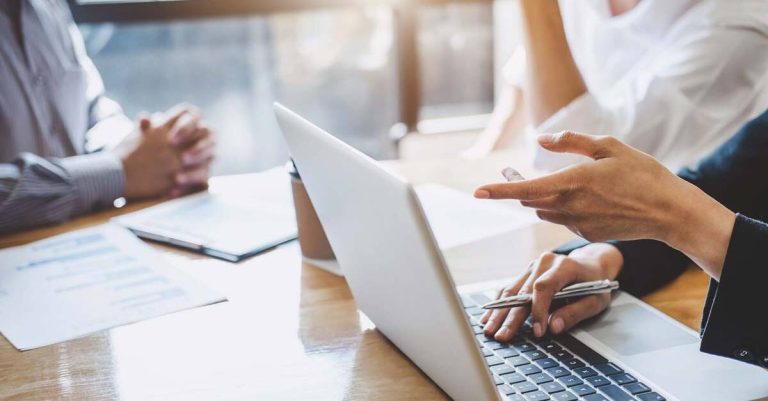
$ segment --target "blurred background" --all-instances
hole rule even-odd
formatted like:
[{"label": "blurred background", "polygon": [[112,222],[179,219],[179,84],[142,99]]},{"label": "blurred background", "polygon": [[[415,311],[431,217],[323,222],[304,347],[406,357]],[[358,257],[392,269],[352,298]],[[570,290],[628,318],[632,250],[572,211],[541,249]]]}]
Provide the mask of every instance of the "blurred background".
[{"label": "blurred background", "polygon": [[396,158],[406,135],[428,151],[431,141],[420,141],[424,137],[481,129],[492,109],[498,72],[516,42],[514,0],[403,0],[399,1],[331,0],[175,0],[171,1],[97,0],[70,0],[73,13],[83,34],[88,52],[102,74],[108,94],[119,102],[131,118],[142,111],[164,110],[182,100],[198,105],[218,135],[219,156],[212,174],[227,174],[257,171],[284,163],[288,157],[271,110],[272,101],[282,102],[357,148],[378,159]]}]

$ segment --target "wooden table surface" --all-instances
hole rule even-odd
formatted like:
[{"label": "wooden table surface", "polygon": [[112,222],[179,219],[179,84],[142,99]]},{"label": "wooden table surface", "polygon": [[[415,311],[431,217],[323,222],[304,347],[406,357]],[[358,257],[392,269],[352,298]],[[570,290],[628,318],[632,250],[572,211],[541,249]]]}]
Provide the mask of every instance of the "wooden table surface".
[{"label": "wooden table surface", "polygon": [[[0,399],[5,400],[427,400],[444,400],[447,396],[392,345],[357,308],[344,279],[303,263],[295,242],[262,255],[234,264],[152,243],[163,259],[226,295],[229,302],[177,313],[97,333],[80,339],[25,352],[16,351],[4,338],[0,338]],[[448,250],[446,256],[457,285],[509,277],[520,271],[533,258],[573,236],[564,229],[543,222],[486,240],[481,247],[469,245]],[[500,169],[513,162],[518,167],[523,159],[515,152],[503,152],[481,161],[437,160],[410,162],[393,162],[389,165],[415,183],[436,182],[469,191],[478,184],[497,180]],[[652,305],[694,329],[698,326],[708,278],[693,268],[671,284],[644,299]],[[57,234],[106,222],[110,217],[154,204],[145,202],[87,216],[65,224],[0,237],[0,248],[23,244]],[[515,255],[506,260],[499,255]]]}]

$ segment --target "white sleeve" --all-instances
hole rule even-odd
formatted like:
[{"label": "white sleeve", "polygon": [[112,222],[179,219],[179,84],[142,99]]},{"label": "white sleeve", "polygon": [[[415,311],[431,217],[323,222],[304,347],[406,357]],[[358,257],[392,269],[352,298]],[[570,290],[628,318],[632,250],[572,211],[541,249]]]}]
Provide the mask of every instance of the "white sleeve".
[{"label": "white sleeve", "polygon": [[[654,156],[674,170],[702,157],[734,132],[743,123],[753,116],[756,108],[765,108],[765,96],[768,65],[768,37],[756,31],[723,27],[704,32],[700,30],[677,36],[674,42],[660,46],[652,61],[626,74],[631,78],[617,83],[611,93],[600,97],[587,93],[576,99],[533,130],[536,134],[569,130],[601,135],[613,135],[628,144]],[[542,170],[555,170],[582,160],[577,156],[551,153],[536,146],[535,165]]]}]

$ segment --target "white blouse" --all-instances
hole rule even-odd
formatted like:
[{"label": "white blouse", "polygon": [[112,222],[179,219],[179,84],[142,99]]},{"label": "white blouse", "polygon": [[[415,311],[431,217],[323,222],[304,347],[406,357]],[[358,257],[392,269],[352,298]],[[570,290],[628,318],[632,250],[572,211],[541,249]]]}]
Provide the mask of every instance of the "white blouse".
[{"label": "white blouse", "polygon": [[[571,52],[589,90],[539,126],[529,129],[528,140],[535,149],[534,165],[545,170],[555,170],[582,160],[580,156],[551,153],[534,145],[535,134],[570,130],[593,134],[612,135],[628,144],[652,155],[674,170],[691,165],[712,151],[746,122],[768,108],[768,0],[642,0],[638,6],[623,15],[611,16],[606,0],[560,0],[562,17]],[[505,71],[505,77],[514,84],[521,85],[525,65],[513,56]]]}]

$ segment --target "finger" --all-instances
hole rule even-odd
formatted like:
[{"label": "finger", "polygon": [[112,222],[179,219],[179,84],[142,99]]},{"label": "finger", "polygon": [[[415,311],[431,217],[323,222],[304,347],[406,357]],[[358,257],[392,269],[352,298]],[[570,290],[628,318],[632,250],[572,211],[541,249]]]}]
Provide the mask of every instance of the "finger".
[{"label": "finger", "polygon": [[541,210],[536,210],[536,214],[539,219],[555,224],[567,226],[572,225],[573,221],[573,216],[562,212],[557,211]]},{"label": "finger", "polygon": [[526,200],[520,201],[521,205],[528,208],[554,211],[561,210],[563,206],[563,197],[558,195],[548,197],[534,200]]},{"label": "finger", "polygon": [[[487,309],[481,317],[480,322],[485,325],[494,311],[493,309]],[[505,288],[501,288],[498,292],[495,298],[497,300],[505,296],[502,294],[504,294]]]},{"label": "finger", "polygon": [[543,335],[547,330],[549,313],[553,297],[559,291],[565,286],[578,280],[578,268],[572,260],[558,256],[553,263],[553,267],[542,274],[535,282],[533,286],[533,295],[531,311],[534,326],[539,325],[541,331],[534,333],[539,337]]},{"label": "finger", "polygon": [[175,180],[176,185],[181,186],[189,186],[200,185],[206,183],[208,179],[209,175],[209,169],[207,165],[193,169],[181,171],[175,174]]},{"label": "finger", "polygon": [[151,118],[149,114],[145,112],[139,112],[137,119],[140,133],[144,135],[148,134],[149,131],[152,126],[152,122]]},{"label": "finger", "polygon": [[[484,334],[489,337],[494,336],[499,329],[502,323],[506,318],[511,308],[504,308],[502,309],[497,309],[491,310],[489,315],[484,324]],[[529,278],[530,270],[528,270],[517,278],[516,278],[512,285],[507,287],[499,294],[499,298],[511,296],[518,294],[525,281]]]},{"label": "finger", "polygon": [[578,133],[570,131],[565,131],[557,134],[546,134],[538,136],[538,143],[544,148],[552,152],[565,153],[573,153],[586,156],[596,160],[607,157],[612,156],[617,149],[619,143],[615,138],[606,136],[595,136]]},{"label": "finger", "polygon": [[533,179],[506,183],[492,184],[481,186],[475,192],[474,197],[482,199],[507,199],[530,200],[539,199],[559,194],[569,189],[571,178],[571,174],[568,170]]},{"label": "finger", "polygon": [[[500,342],[510,342],[514,338],[520,327],[528,316],[530,310],[528,306],[512,308],[508,311],[508,313],[501,326],[494,336],[495,339]],[[531,273],[521,288],[519,293],[529,293],[536,278],[536,273],[534,269]]]},{"label": "finger", "polygon": [[165,116],[165,120],[162,124],[165,130],[171,130],[177,123],[181,117],[190,112],[185,108],[179,108],[178,110],[174,110],[172,114],[166,113]]},{"label": "finger", "polygon": [[611,297],[610,294],[599,294],[584,297],[575,302],[569,304],[558,309],[551,314],[549,323],[553,334],[560,334],[570,329],[578,323],[584,320],[595,316],[601,312],[609,305]]},{"label": "finger", "polygon": [[187,186],[177,186],[172,189],[170,193],[170,197],[174,198],[186,195],[195,192],[206,190],[208,186],[207,182],[202,184],[193,185]]},{"label": "finger", "polygon": [[215,144],[213,140],[209,138],[207,138],[198,142],[193,146],[183,152],[181,157],[184,167],[190,167],[202,164],[203,163],[209,163],[214,158],[215,150]]},{"label": "finger", "polygon": [[196,137],[206,134],[205,132],[199,132],[200,116],[187,113],[181,116],[174,127],[169,134],[169,140],[172,145],[181,145],[193,143]]}]

